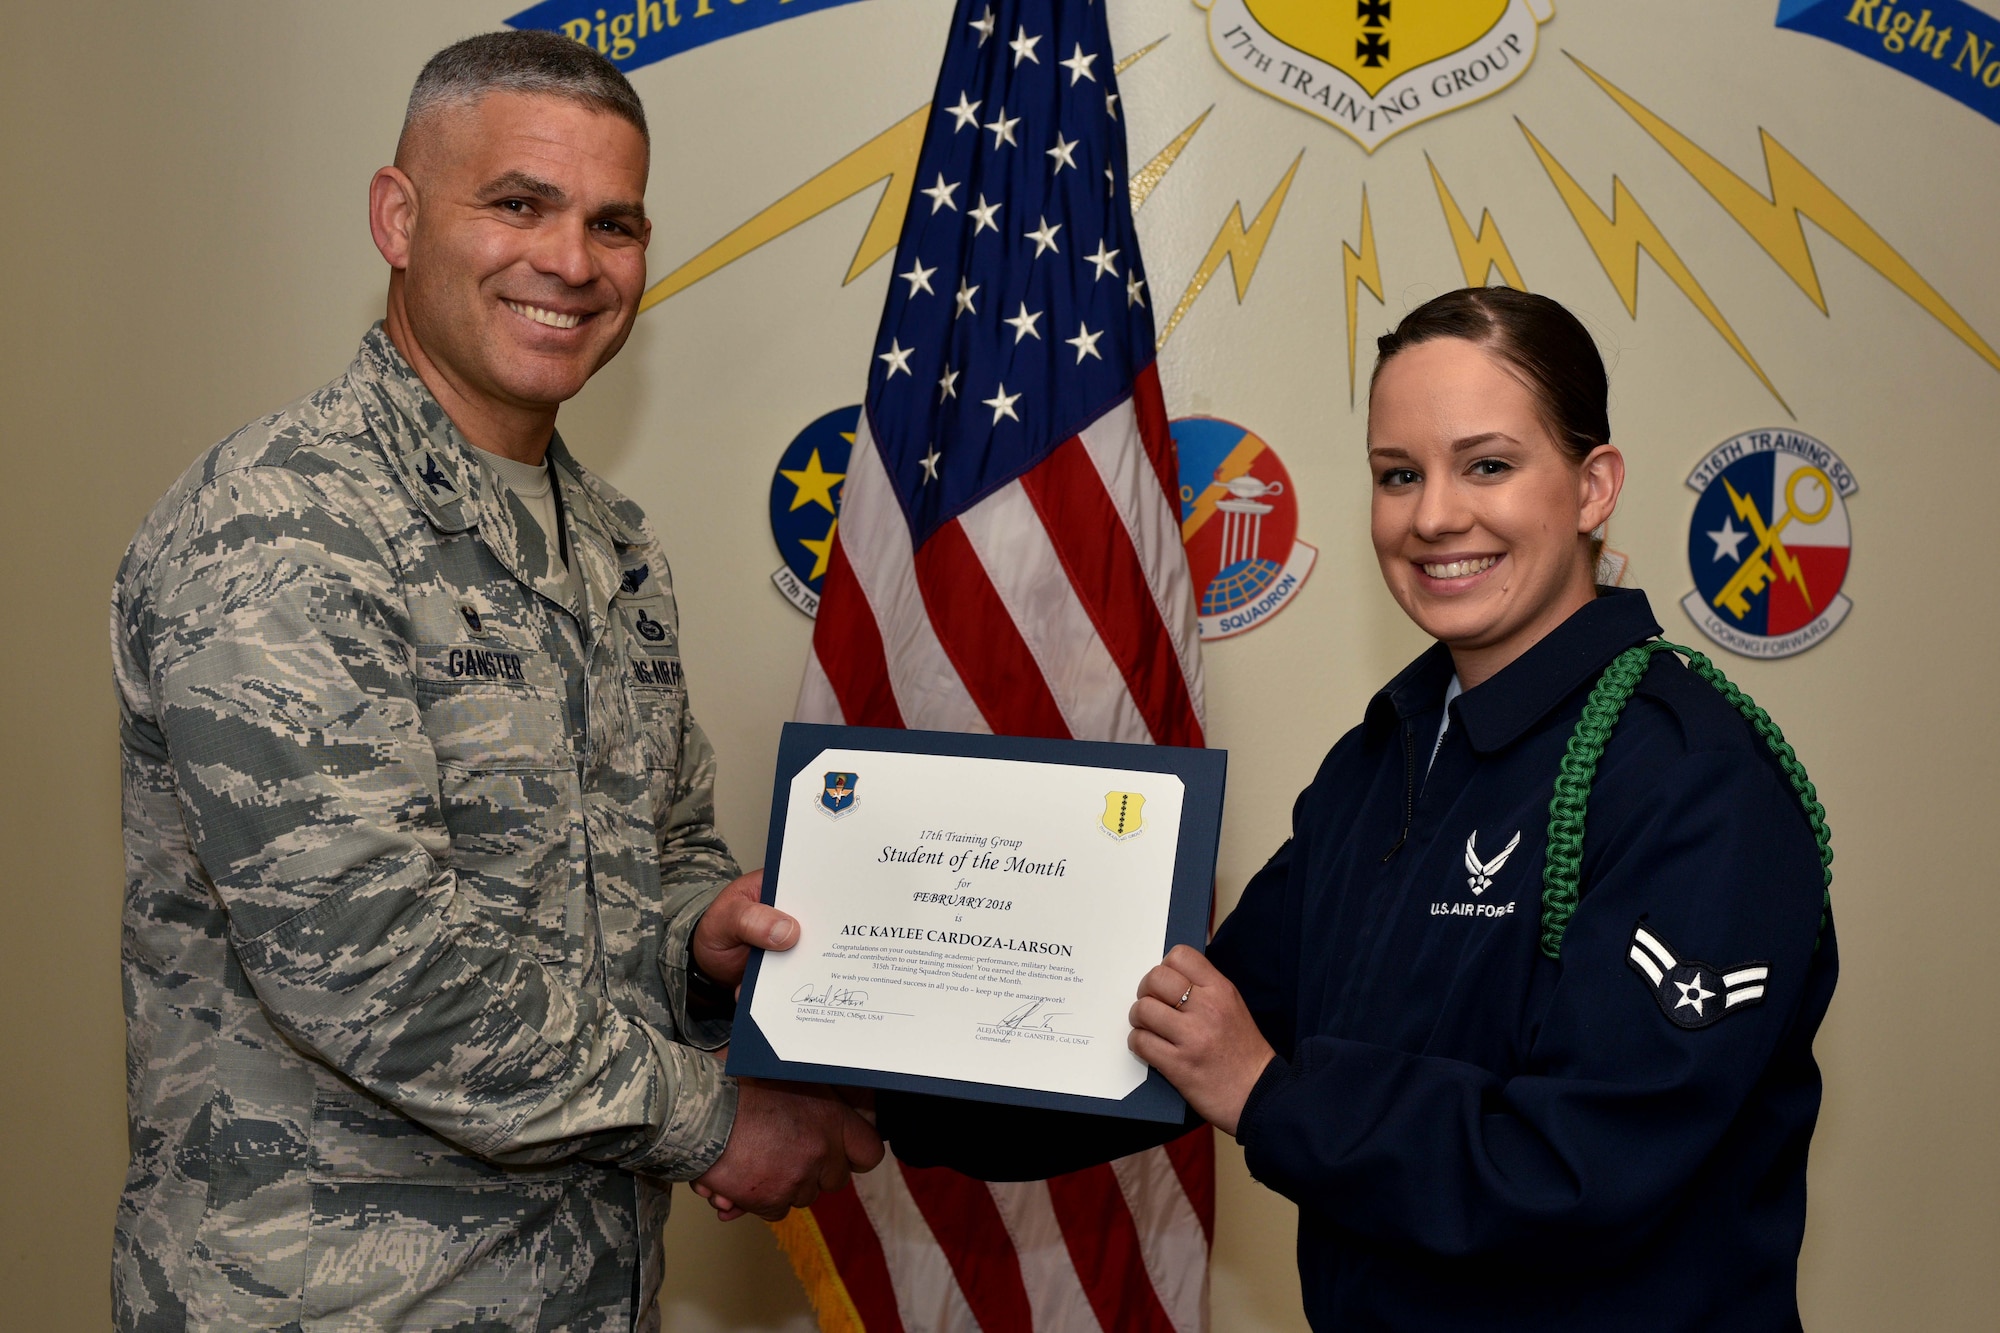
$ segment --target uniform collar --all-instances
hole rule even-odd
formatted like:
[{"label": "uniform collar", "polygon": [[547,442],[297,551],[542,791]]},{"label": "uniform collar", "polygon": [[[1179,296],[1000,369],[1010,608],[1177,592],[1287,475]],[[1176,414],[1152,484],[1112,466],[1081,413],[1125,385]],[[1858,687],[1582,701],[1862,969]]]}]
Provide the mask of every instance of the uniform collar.
[{"label": "uniform collar", "polygon": [[[1474,751],[1488,754],[1512,744],[1608,665],[1624,649],[1662,633],[1643,591],[1599,587],[1600,594],[1493,677],[1459,696],[1453,707]],[[1375,696],[1367,713],[1371,729],[1437,709],[1454,668],[1447,647],[1439,642],[1416,659]]]},{"label": "uniform collar", "polygon": [[558,433],[552,437],[547,456],[559,495],[577,579],[566,577],[560,550],[550,549],[538,525],[511,490],[477,462],[477,454],[377,322],[365,335],[347,378],[360,397],[363,412],[407,492],[439,532],[456,533],[478,527],[481,541],[519,581],[573,614],[594,642],[606,628],[609,606],[621,576],[619,549],[639,539],[595,490]]}]

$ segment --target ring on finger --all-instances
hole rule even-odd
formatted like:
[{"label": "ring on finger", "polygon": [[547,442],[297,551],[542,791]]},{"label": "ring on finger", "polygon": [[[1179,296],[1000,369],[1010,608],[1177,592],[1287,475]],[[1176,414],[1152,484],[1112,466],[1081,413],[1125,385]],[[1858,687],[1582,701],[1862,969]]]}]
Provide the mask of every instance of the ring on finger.
[{"label": "ring on finger", "polygon": [[1191,982],[1184,991],[1181,997],[1175,1002],[1174,1007],[1178,1010],[1183,1009],[1191,997],[1194,988]]}]

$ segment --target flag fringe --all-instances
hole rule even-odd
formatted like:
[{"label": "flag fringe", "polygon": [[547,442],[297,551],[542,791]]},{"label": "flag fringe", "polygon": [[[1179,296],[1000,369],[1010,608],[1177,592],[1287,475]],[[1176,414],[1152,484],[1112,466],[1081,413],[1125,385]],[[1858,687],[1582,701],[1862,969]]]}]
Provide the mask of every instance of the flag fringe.
[{"label": "flag fringe", "polygon": [[842,1280],[819,1227],[811,1212],[806,1209],[794,1209],[783,1220],[769,1224],[779,1246],[788,1259],[817,1317],[821,1333],[867,1333],[864,1324]]}]

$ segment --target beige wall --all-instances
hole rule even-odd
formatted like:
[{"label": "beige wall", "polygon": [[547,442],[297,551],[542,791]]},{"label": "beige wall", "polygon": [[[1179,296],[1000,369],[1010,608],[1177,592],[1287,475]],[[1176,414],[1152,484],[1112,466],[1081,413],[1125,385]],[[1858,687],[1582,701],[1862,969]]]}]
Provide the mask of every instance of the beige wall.
[{"label": "beige wall", "polygon": [[[1428,150],[1471,215],[1491,207],[1531,285],[1575,305],[1614,358],[1614,421],[1631,476],[1613,535],[1672,637],[1701,642],[1674,604],[1686,589],[1687,470],[1733,432],[1788,421],[1783,410],[1648,259],[1631,319],[1513,123],[1518,115],[1604,205],[1616,171],[1713,296],[1809,430],[1837,448],[1858,475],[1851,619],[1828,643],[1785,663],[1724,662],[1784,722],[1819,784],[1835,828],[1844,981],[1818,1046],[1827,1077],[1801,1286],[1808,1325],[1837,1330],[1989,1328],[2000,1291],[2000,1151],[1992,1134],[2000,995],[1990,973],[2000,908],[1991,853],[1996,711],[1983,687],[1996,644],[1989,518],[1999,476],[2000,374],[1848,252],[1808,228],[1831,313],[1824,317],[1733,222],[1560,54],[1577,54],[1761,186],[1760,125],[1812,167],[1990,338],[2000,338],[2000,126],[1851,52],[1769,27],[1773,4],[1564,2],[1527,77],[1497,98],[1402,134],[1370,157],[1329,128],[1232,80],[1206,49],[1201,12],[1180,0],[1109,0],[1119,50],[1173,36],[1123,80],[1135,157],[1148,156],[1209,105],[1217,110],[1139,217],[1158,299],[1176,298],[1237,198],[1253,214],[1301,148],[1306,157],[1245,304],[1218,275],[1162,357],[1169,409],[1240,419],[1283,454],[1322,561],[1296,603],[1268,626],[1207,652],[1211,738],[1233,754],[1221,880],[1227,900],[1282,836],[1290,798],[1375,686],[1421,645],[1380,587],[1365,542],[1361,417],[1347,403],[1341,240],[1357,244],[1361,189],[1368,186],[1388,305],[1360,295],[1363,343],[1412,304],[1461,280],[1423,159]],[[0,932],[0,1302],[10,1326],[60,1331],[104,1326],[110,1221],[123,1165],[115,732],[104,641],[105,590],[141,513],[205,444],[339,371],[379,304],[384,272],[366,237],[362,191],[392,146],[401,98],[425,54],[512,11],[513,3],[282,5],[185,1],[11,8],[0,22],[6,206],[4,404],[4,783],[7,930]],[[747,861],[759,860],[777,725],[788,713],[810,627],[766,582],[777,561],[762,511],[777,452],[814,415],[858,399],[889,265],[838,285],[875,200],[870,190],[648,313],[622,356],[564,416],[576,451],[647,505],[676,565],[695,700],[723,756],[722,820]],[[871,0],[705,48],[635,75],[657,125],[654,270],[665,272],[928,97],[948,11],[942,0]],[[806,1329],[802,1301],[761,1225],[718,1226],[693,1206],[674,1222],[674,1329]],[[1218,1329],[1299,1329],[1290,1208],[1249,1181],[1226,1146],[1214,1278]]]}]

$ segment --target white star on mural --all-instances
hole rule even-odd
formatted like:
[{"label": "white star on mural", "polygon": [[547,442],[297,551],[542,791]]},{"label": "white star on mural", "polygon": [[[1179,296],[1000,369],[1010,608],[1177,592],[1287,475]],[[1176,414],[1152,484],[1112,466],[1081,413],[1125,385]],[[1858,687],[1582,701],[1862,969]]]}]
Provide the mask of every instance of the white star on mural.
[{"label": "white star on mural", "polygon": [[1726,515],[1722,529],[1709,531],[1705,534],[1715,542],[1716,548],[1714,560],[1721,561],[1725,556],[1734,561],[1740,561],[1741,557],[1738,548],[1742,542],[1750,535],[1748,531],[1738,531],[1733,528],[1733,520]]}]

